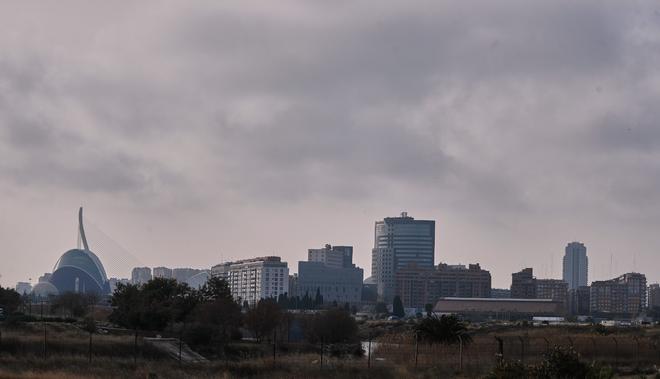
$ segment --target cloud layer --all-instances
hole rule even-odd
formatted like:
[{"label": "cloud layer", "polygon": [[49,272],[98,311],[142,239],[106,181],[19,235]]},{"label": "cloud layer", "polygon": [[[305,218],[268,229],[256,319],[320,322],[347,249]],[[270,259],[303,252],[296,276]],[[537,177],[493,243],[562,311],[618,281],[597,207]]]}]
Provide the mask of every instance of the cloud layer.
[{"label": "cloud layer", "polygon": [[[52,262],[66,245],[63,233],[76,227],[63,221],[81,203],[148,265],[211,265],[222,258],[277,253],[287,258],[293,270],[306,249],[328,243],[356,244],[359,264],[369,269],[373,221],[408,209],[414,217],[438,219],[438,261],[480,262],[494,273],[495,285],[508,286],[511,271],[533,265],[541,275],[559,275],[561,249],[571,239],[583,240],[590,248],[593,277],[608,277],[610,258],[619,262],[613,273],[658,265],[656,227],[660,219],[660,125],[660,9],[653,2],[561,1],[544,2],[507,1],[332,2],[176,2],[123,4],[73,1],[41,6],[9,1],[0,6],[0,189],[5,200],[0,235],[8,251],[26,249],[16,273],[2,272],[4,285],[46,269],[29,264],[35,255]],[[40,234],[39,242],[22,239],[27,232]],[[115,275],[126,275],[129,268],[117,265]],[[652,281],[660,276],[647,272]]]}]

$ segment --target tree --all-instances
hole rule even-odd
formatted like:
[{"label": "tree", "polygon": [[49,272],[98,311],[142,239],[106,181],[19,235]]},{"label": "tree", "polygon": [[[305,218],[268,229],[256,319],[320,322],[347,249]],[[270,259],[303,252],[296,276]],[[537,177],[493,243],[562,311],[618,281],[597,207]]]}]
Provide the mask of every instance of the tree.
[{"label": "tree", "polygon": [[172,322],[180,322],[185,320],[200,302],[200,295],[184,283],[178,283],[175,279],[156,278],[141,286],[119,284],[112,297],[113,311],[109,319],[116,324],[133,329],[162,330]]},{"label": "tree", "polygon": [[113,310],[109,317],[109,321],[121,326],[133,329],[141,329],[142,327],[141,321],[143,309],[143,302],[141,298],[140,287],[133,284],[128,284],[118,283],[116,288],[112,296],[111,303]]},{"label": "tree", "polygon": [[395,296],[393,300],[393,315],[397,316],[397,317],[401,318],[405,316],[405,311],[401,300],[399,296]]},{"label": "tree", "polygon": [[388,313],[387,305],[383,302],[378,302],[377,304],[376,302],[375,311],[376,313],[381,314]]},{"label": "tree", "polygon": [[320,288],[318,286],[317,289],[314,300],[314,308],[317,308],[323,305],[324,299],[323,301],[323,297],[320,292]]},{"label": "tree", "polygon": [[315,343],[321,340],[327,343],[340,343],[355,342],[358,338],[357,332],[358,328],[357,324],[348,312],[339,308],[332,308],[314,316],[308,321],[305,332],[307,338],[310,343]]},{"label": "tree", "polygon": [[215,339],[223,342],[229,339],[234,331],[238,330],[241,322],[242,315],[240,305],[231,298],[219,298],[211,302],[201,303],[196,306],[190,318],[194,328],[202,328],[210,331],[209,340]]},{"label": "tree", "polygon": [[98,296],[95,294],[83,294],[71,292],[66,292],[54,298],[51,303],[51,310],[54,312],[60,312],[72,317],[80,318],[86,314],[90,306],[95,304],[98,300]]},{"label": "tree", "polygon": [[444,315],[440,317],[433,315],[423,319],[415,326],[414,330],[419,339],[430,344],[439,343],[449,345],[457,343],[461,341],[465,344],[472,342],[472,337],[468,334],[466,325],[455,316],[451,315]]},{"label": "tree", "polygon": [[265,337],[269,336],[270,334],[280,322],[282,315],[280,308],[273,299],[261,299],[254,308],[249,310],[245,315],[244,321],[247,328],[252,331],[255,337],[260,341]]},{"label": "tree", "polygon": [[427,316],[431,316],[433,312],[433,304],[429,303],[428,303],[426,304],[425,305],[425,310],[427,314]]},{"label": "tree", "polygon": [[231,291],[228,283],[226,280],[215,276],[210,278],[202,287],[200,290],[201,301],[206,302],[212,302],[219,299],[232,299]]},{"label": "tree", "polygon": [[19,293],[13,289],[0,287],[0,308],[4,308],[4,315],[6,316],[14,312],[18,309],[21,304],[21,297]]}]

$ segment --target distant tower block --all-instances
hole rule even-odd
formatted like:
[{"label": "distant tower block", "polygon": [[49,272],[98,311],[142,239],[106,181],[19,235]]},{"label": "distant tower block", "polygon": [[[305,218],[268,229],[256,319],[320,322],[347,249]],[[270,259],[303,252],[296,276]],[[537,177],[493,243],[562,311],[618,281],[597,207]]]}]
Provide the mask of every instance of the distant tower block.
[{"label": "distant tower block", "polygon": [[571,242],[566,246],[563,261],[563,279],[568,285],[569,290],[577,289],[577,288],[588,285],[588,263],[587,250],[585,245],[579,242]]}]

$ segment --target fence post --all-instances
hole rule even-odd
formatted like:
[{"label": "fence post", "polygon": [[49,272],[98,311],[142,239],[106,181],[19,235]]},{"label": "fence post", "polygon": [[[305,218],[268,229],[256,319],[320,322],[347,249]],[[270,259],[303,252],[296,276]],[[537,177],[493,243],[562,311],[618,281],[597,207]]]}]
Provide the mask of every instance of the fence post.
[{"label": "fence post", "polygon": [[368,342],[368,362],[367,360],[368,369],[370,368],[371,364],[371,346],[372,338],[370,334]]},{"label": "fence post", "polygon": [[497,357],[499,361],[498,364],[502,364],[504,360],[504,343],[502,338],[495,336],[496,341],[497,339],[498,345],[498,352]]},{"label": "fence post", "polygon": [[137,358],[138,342],[138,331],[139,330],[135,329],[134,342],[134,363],[136,366],[137,362]]},{"label": "fence post", "polygon": [[635,339],[637,349],[636,354],[636,365],[639,366],[640,358],[639,356],[640,352],[640,342],[638,337],[637,336],[633,336],[634,341]]},{"label": "fence post", "polygon": [[183,329],[181,329],[179,337],[179,357],[178,355],[179,360],[179,364],[181,367],[182,363],[182,347]]},{"label": "fence post", "polygon": [[519,341],[520,339],[521,345],[521,363],[523,363],[524,365],[525,359],[525,346],[524,339],[522,336],[518,336]]},{"label": "fence post", "polygon": [[45,322],[43,325],[44,329],[44,343],[43,348],[44,360],[47,359],[47,330]]},{"label": "fence post", "polygon": [[615,343],[615,367],[618,366],[618,339],[617,341],[616,337],[612,337]]},{"label": "fence post", "polygon": [[277,361],[276,360],[276,353],[277,335],[277,331],[275,327],[273,337],[273,362]]},{"label": "fence post", "polygon": [[458,334],[459,342],[459,371],[461,371],[462,373],[463,367],[463,340],[461,336],[459,335]]},{"label": "fence post", "polygon": [[594,337],[589,338],[591,339],[593,347],[592,354],[592,360],[595,361],[596,361],[597,351],[597,345]]},{"label": "fence post", "polygon": [[419,336],[417,332],[415,334],[415,369],[417,369],[418,365],[418,359],[419,341]]}]

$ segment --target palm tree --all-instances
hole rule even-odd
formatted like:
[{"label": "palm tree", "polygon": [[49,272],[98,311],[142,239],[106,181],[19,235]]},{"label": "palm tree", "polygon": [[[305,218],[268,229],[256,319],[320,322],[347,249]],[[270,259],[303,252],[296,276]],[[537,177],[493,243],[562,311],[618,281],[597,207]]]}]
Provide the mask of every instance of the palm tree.
[{"label": "palm tree", "polygon": [[434,315],[425,318],[414,327],[417,338],[432,345],[435,343],[450,345],[461,342],[465,344],[471,343],[472,339],[467,330],[466,324],[453,315],[444,315],[440,317]]}]

